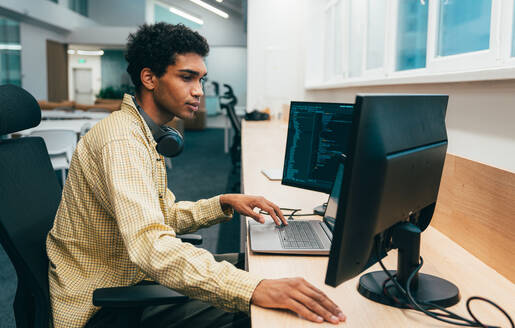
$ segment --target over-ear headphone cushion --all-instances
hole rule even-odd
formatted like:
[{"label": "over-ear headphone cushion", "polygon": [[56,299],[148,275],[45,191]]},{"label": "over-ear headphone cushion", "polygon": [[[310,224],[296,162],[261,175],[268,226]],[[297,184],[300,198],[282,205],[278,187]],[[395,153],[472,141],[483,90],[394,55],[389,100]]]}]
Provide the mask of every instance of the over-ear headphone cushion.
[{"label": "over-ear headphone cushion", "polygon": [[176,130],[170,127],[165,126],[161,126],[162,132],[158,138],[156,148],[159,153],[167,157],[171,157],[179,155],[182,151],[184,147],[184,143],[182,135]]},{"label": "over-ear headphone cushion", "polygon": [[132,95],[133,101],[142,117],[147,124],[150,129],[153,136],[157,144],[156,149],[161,155],[168,157],[173,157],[178,155],[182,152],[184,145],[184,141],[182,136],[180,132],[175,129],[171,127],[165,126],[160,126],[155,123],[145,112],[139,105],[136,100],[136,98]]}]

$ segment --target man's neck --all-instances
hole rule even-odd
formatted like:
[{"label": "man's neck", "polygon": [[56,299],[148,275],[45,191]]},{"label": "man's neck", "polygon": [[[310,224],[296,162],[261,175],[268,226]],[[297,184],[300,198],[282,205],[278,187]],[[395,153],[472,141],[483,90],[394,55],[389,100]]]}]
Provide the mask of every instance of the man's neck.
[{"label": "man's neck", "polygon": [[163,125],[173,119],[174,115],[170,113],[165,112],[159,109],[158,105],[155,102],[152,93],[143,91],[139,93],[136,93],[135,98],[139,105],[145,112],[155,123],[159,125]]}]

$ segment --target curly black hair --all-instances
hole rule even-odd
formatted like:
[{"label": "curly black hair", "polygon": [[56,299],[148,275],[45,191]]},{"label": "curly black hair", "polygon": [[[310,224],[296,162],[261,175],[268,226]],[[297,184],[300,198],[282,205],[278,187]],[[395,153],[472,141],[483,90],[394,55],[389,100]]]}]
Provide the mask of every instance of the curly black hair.
[{"label": "curly black hair", "polygon": [[174,25],[162,22],[151,25],[145,24],[141,26],[135,33],[131,33],[128,38],[126,58],[128,62],[127,70],[136,89],[138,92],[142,84],[140,78],[140,73],[143,68],[149,68],[156,76],[161,77],[166,71],[167,66],[175,64],[176,54],[195,53],[205,58],[209,52],[209,46],[205,38],[198,33],[181,24]]}]

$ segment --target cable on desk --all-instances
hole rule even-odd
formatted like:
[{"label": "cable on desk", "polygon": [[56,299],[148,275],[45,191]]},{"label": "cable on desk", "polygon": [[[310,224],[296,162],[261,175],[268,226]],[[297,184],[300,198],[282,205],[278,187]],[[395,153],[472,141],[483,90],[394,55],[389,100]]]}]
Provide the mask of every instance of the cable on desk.
[{"label": "cable on desk", "polygon": [[514,328],[514,323],[508,313],[501,307],[492,301],[483,297],[477,296],[471,296],[473,297],[469,297],[466,303],[466,307],[468,312],[473,319],[478,323],[486,327],[482,322],[477,319],[477,318],[472,312],[470,308],[470,303],[474,300],[478,300],[486,302],[492,305],[502,312],[509,321],[511,325],[512,328]]},{"label": "cable on desk", "polygon": [[[294,217],[307,216],[313,216],[317,215],[316,213],[304,214],[295,214],[298,212],[302,210],[303,209],[285,208],[280,208],[281,211],[291,211],[291,213],[285,215],[283,212],[283,215],[289,217],[286,219],[290,220],[294,220]],[[270,214],[262,210],[260,210],[259,213],[268,215]]]},{"label": "cable on desk", "polygon": [[[451,324],[460,326],[488,328],[499,328],[497,327],[484,324],[473,314],[470,308],[471,301],[476,300],[487,302],[495,307],[504,314],[509,321],[512,328],[515,328],[515,326],[509,314],[501,307],[492,301],[482,297],[476,296],[468,298],[466,305],[468,311],[473,320],[468,319],[436,304],[430,303],[428,302],[420,304],[413,297],[410,286],[413,279],[417,273],[421,268],[423,264],[423,258],[420,256],[420,264],[414,270],[407,279],[405,289],[400,285],[396,279],[396,275],[392,275],[386,268],[382,262],[379,255],[379,247],[377,253],[379,259],[379,263],[388,278],[382,285],[384,294],[397,304],[423,313],[437,320]],[[407,303],[400,300],[389,293],[386,284],[390,281],[393,283],[397,289],[409,302]],[[440,313],[429,310],[434,308],[445,313]]]}]

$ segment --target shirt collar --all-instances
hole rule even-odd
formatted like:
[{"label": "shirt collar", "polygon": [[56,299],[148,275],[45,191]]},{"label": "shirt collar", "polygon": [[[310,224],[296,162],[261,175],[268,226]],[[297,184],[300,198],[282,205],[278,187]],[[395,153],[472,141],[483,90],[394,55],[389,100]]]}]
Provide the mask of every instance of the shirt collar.
[{"label": "shirt collar", "polygon": [[132,117],[137,120],[137,121],[142,128],[147,138],[151,144],[155,147],[157,144],[153,137],[150,129],[141,115],[138,110],[136,105],[133,100],[133,96],[129,94],[125,93],[122,101],[121,110],[127,113]]}]

